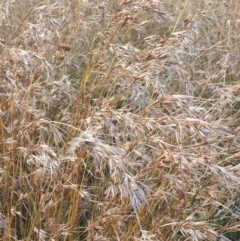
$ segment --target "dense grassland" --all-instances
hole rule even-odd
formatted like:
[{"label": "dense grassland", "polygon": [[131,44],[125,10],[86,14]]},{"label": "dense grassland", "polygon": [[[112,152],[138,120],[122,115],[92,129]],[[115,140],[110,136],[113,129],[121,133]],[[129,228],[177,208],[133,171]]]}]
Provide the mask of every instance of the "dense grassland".
[{"label": "dense grassland", "polygon": [[197,0],[162,0],[71,0],[18,0],[14,1],[2,0],[0,6],[0,240],[67,241],[79,240],[96,241],[234,241],[240,240],[240,105],[240,2],[236,0],[223,1]]}]

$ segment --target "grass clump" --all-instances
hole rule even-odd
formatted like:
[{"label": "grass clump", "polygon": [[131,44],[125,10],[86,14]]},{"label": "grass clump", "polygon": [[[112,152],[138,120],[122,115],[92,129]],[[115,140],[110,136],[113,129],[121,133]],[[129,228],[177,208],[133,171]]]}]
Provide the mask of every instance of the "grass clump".
[{"label": "grass clump", "polygon": [[18,2],[2,1],[0,8],[1,13],[0,70],[1,76],[0,91],[0,236],[2,240],[145,240],[179,241],[202,240],[239,240],[239,189],[240,185],[239,158],[240,133],[239,128],[239,51],[240,21],[238,1],[220,3],[203,0],[197,4],[192,1],[177,1],[173,3],[150,0],[134,1],[41,1],[24,1]]}]

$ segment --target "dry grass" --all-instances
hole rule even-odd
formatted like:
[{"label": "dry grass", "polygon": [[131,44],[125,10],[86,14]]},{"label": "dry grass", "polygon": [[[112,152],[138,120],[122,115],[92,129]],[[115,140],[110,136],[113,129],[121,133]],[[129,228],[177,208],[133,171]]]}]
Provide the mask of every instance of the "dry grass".
[{"label": "dry grass", "polygon": [[240,154],[240,77],[240,26],[239,1],[197,1],[165,1],[149,0],[97,1],[71,1],[33,0],[12,1],[2,0],[0,6],[0,56],[0,108],[0,240],[61,240],[68,241],[79,240],[98,241],[109,240],[157,241],[240,240],[239,230],[240,224],[240,166],[239,162]]}]

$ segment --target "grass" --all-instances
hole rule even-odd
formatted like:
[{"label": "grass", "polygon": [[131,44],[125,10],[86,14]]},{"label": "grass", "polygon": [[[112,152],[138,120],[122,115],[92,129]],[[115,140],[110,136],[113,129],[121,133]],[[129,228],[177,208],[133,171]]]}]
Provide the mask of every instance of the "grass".
[{"label": "grass", "polygon": [[239,203],[240,174],[239,170],[240,144],[239,120],[240,106],[239,94],[240,90],[239,65],[240,18],[238,1],[223,2],[202,0],[197,2],[188,0],[171,2],[150,0],[134,1],[54,1],[50,0],[32,1],[9,1],[3,0],[0,5],[0,76],[0,240],[62,240],[66,241],[81,240],[95,241],[106,240],[196,241],[201,240],[240,241],[239,228],[240,224]]}]

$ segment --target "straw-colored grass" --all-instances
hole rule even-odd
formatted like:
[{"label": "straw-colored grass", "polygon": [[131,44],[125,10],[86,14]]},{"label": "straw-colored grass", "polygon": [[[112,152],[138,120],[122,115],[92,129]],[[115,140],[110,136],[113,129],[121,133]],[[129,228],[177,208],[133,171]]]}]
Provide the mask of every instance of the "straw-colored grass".
[{"label": "straw-colored grass", "polygon": [[240,98],[240,22],[239,1],[193,1],[123,0],[119,1],[95,0],[70,1],[36,0],[9,1],[2,0],[0,4],[0,216],[0,240],[10,240],[71,241],[76,240],[99,241],[107,240],[136,241],[207,241],[235,241],[240,240],[240,192]]}]

